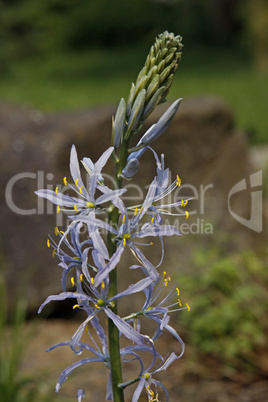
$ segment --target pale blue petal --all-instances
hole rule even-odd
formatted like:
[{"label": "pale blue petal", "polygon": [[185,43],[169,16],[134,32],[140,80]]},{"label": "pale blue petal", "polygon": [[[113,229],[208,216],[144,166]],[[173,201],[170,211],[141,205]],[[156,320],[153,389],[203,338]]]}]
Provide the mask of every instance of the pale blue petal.
[{"label": "pale blue petal", "polygon": [[174,352],[172,352],[168,358],[166,360],[163,365],[153,372],[156,373],[162,371],[166,371],[166,370],[170,365],[171,364],[176,360],[178,359],[178,358]]},{"label": "pale blue petal", "polygon": [[98,314],[99,310],[95,310],[89,315],[85,321],[81,324],[80,325],[73,335],[69,344],[70,348],[78,355],[82,353],[83,349],[84,348],[79,345],[81,344],[80,340],[83,335],[85,329],[88,323]]},{"label": "pale blue petal", "polygon": [[95,249],[100,254],[102,258],[107,259],[109,259],[109,254],[105,243],[100,234],[98,230],[94,230],[94,231],[89,233],[90,236],[93,242],[93,245]]},{"label": "pale blue petal", "polygon": [[102,169],[107,162],[110,156],[114,150],[114,147],[110,147],[104,152],[95,164],[90,176],[89,187],[89,193],[92,198],[93,199],[94,199],[94,195],[99,177],[100,174]]},{"label": "pale blue petal", "polygon": [[118,197],[127,191],[126,189],[120,189],[118,190],[110,190],[110,192],[107,192],[96,199],[96,203],[97,205],[105,203],[111,201],[117,197]]},{"label": "pale blue petal", "polygon": [[75,221],[79,221],[89,225],[97,228],[99,227],[107,230],[113,233],[113,234],[117,234],[117,232],[112,226],[101,220],[90,216],[78,215],[76,216],[69,216],[68,218],[72,219],[75,223]]},{"label": "pale blue petal", "polygon": [[[137,345],[132,345],[120,350],[120,353],[124,362],[128,362],[136,360],[138,360],[141,366],[139,377],[142,374],[144,370],[144,366],[141,358],[135,351],[134,353],[134,349],[136,350]],[[134,358],[126,358],[127,355],[134,356]],[[139,347],[148,347],[149,346],[143,345]],[[147,349],[143,349],[142,351],[147,351]]]},{"label": "pale blue petal", "polygon": [[110,301],[115,300],[122,297],[135,293],[142,291],[150,285],[153,281],[151,277],[148,277],[141,280],[134,284],[132,284],[125,290],[119,293],[110,299],[108,300]]},{"label": "pale blue petal", "polygon": [[131,402],[138,402],[142,391],[145,386],[146,382],[144,378],[142,377],[141,377],[137,388],[136,389],[133,395],[132,400]]},{"label": "pale blue petal", "polygon": [[113,394],[112,387],[111,374],[109,370],[109,374],[106,390],[106,401],[113,401]]},{"label": "pale blue petal", "polygon": [[156,190],[156,179],[154,179],[150,186],[143,204],[142,214],[141,212],[140,217],[141,219],[147,211],[150,206],[151,206],[154,199],[155,194]]},{"label": "pale blue petal", "polygon": [[[139,160],[140,158],[146,150],[148,147],[149,146],[144,146],[144,147],[140,149],[137,151],[132,152],[129,156],[127,160],[127,162],[129,162],[133,159],[135,159]],[[139,144],[140,146],[141,141],[140,140],[136,146],[136,148]],[[124,170],[126,168],[125,166]]]},{"label": "pale blue petal", "polygon": [[72,298],[79,299],[86,301],[91,300],[87,295],[79,293],[67,292],[63,292],[57,295],[52,295],[48,296],[44,303],[42,303],[42,304],[38,310],[38,314],[41,312],[45,305],[52,301],[60,301],[64,300],[68,298]]},{"label": "pale blue petal", "polygon": [[151,148],[150,148],[154,155],[156,161],[157,167],[157,188],[155,196],[157,197],[160,194],[167,188],[169,180],[169,171],[168,167],[166,170],[164,167],[164,154],[161,154],[161,163],[155,151]]},{"label": "pale blue petal", "polygon": [[54,191],[45,189],[42,189],[34,192],[39,197],[47,199],[56,205],[68,207],[73,208],[74,206],[75,205],[84,207],[85,205],[85,201],[81,200],[81,199],[60,193],[56,195]]},{"label": "pale blue petal", "polygon": [[155,282],[156,283],[159,279],[159,275],[156,269],[151,263],[144,255],[140,249],[135,246],[136,245],[131,244],[130,249],[131,247],[131,250],[137,259],[141,262],[142,266],[141,267],[146,276],[150,276],[154,283]]},{"label": "pale blue petal", "polygon": [[91,357],[93,358],[91,358],[83,359],[79,361],[74,363],[65,369],[61,374],[56,385],[56,392],[60,392],[59,391],[62,385],[67,379],[68,377],[76,368],[88,363],[95,362],[100,362],[104,360],[100,358]]},{"label": "pale blue petal", "polygon": [[[98,356],[98,357],[103,359],[103,354],[99,352],[91,346],[83,342],[78,342],[78,346],[89,351]],[[54,345],[45,351],[48,352],[49,352],[53,350],[58,347],[63,346],[70,346],[70,341],[66,341]]]},{"label": "pale blue petal", "polygon": [[84,389],[78,389],[77,396],[75,397],[79,400],[77,401],[80,402],[82,401],[83,398],[84,400],[85,394],[86,393]]},{"label": "pale blue petal", "polygon": [[118,247],[116,251],[112,256],[110,259],[109,263],[100,271],[96,274],[94,281],[94,286],[95,288],[99,286],[104,279],[106,278],[110,271],[112,271],[118,264],[121,258],[121,256],[124,250],[124,245],[123,247],[122,242]]},{"label": "pale blue petal", "polygon": [[130,325],[126,322],[124,321],[118,316],[112,312],[109,308],[105,307],[104,310],[106,314],[114,323],[122,334],[133,342],[137,344],[144,344],[145,340],[148,341],[147,337],[144,336],[139,333]]},{"label": "pale blue petal", "polygon": [[167,402],[169,401],[169,395],[167,390],[165,386],[160,382],[156,380],[152,379],[151,378],[151,383],[153,383],[157,388],[158,386],[163,389],[164,393],[165,393],[166,401]]},{"label": "pale blue petal", "polygon": [[113,204],[117,207],[119,211],[122,215],[123,216],[125,216],[125,218],[128,222],[127,210],[125,206],[123,201],[118,197],[113,200]]},{"label": "pale blue petal", "polygon": [[123,169],[122,172],[122,176],[127,179],[132,177],[138,172],[139,168],[139,163],[138,159],[133,157],[128,161],[126,165]]},{"label": "pale blue petal", "polygon": [[180,342],[182,349],[181,353],[178,358],[180,358],[184,353],[185,349],[185,345],[181,338],[178,334],[174,328],[169,325],[167,325],[166,324],[165,329],[168,331]]},{"label": "pale blue petal", "polygon": [[145,133],[141,139],[142,144],[149,144],[158,138],[167,128],[173,119],[179,107],[182,98],[181,98],[172,103],[172,104],[167,110],[161,117],[151,130],[149,130]]},{"label": "pale blue petal", "polygon": [[89,174],[91,173],[94,168],[94,164],[90,158],[88,157],[84,157],[82,160],[83,165],[86,165],[88,169],[86,169]]},{"label": "pale blue petal", "polygon": [[74,145],[72,145],[70,157],[70,172],[73,180],[76,185],[79,189],[81,188],[82,193],[85,198],[88,199],[89,199],[89,197],[82,180],[80,171],[78,158],[76,149]]}]

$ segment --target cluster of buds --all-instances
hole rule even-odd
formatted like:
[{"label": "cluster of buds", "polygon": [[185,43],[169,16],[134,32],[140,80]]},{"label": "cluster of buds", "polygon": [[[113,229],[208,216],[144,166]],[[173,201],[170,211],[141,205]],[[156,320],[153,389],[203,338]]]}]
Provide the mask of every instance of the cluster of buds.
[{"label": "cluster of buds", "polygon": [[122,98],[119,104],[113,123],[113,134],[112,143],[116,149],[122,141],[140,130],[147,117],[154,111],[155,107],[165,101],[170,88],[181,57],[182,44],[181,42],[182,38],[171,33],[165,32],[156,39],[155,43],[151,48],[146,60],[145,64],[138,76],[135,84],[132,84],[127,102]]}]

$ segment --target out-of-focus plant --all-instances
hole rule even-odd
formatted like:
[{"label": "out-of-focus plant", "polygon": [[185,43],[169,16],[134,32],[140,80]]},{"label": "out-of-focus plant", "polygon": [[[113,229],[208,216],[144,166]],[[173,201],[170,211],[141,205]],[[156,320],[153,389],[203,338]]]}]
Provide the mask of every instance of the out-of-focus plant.
[{"label": "out-of-focus plant", "polygon": [[20,369],[25,349],[32,335],[31,326],[29,330],[25,331],[26,315],[26,303],[20,296],[15,303],[13,311],[8,314],[8,294],[7,296],[4,276],[2,270],[3,262],[1,257],[0,284],[0,402],[17,402],[48,401],[48,394],[46,390],[41,389],[43,384],[40,380],[39,376],[36,378],[23,375]]},{"label": "out-of-focus plant", "polygon": [[251,251],[229,255],[223,255],[217,246],[208,251],[203,250],[197,253],[194,258],[194,275],[180,275],[180,285],[191,298],[191,316],[184,315],[180,317],[184,327],[189,334],[190,342],[198,353],[214,356],[220,361],[236,368],[251,369],[257,366],[258,362],[254,357],[254,351],[264,346],[268,329],[267,311],[268,307],[268,280],[267,263]]}]

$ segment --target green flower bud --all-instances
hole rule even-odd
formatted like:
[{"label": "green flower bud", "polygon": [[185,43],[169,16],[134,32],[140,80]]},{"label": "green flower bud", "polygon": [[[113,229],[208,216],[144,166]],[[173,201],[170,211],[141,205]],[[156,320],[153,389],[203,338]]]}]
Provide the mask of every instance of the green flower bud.
[{"label": "green flower bud", "polygon": [[113,143],[114,147],[118,147],[122,138],[125,126],[126,118],[126,104],[124,99],[123,97],[120,101],[115,117],[113,121],[113,134],[114,138]]},{"label": "green flower bud", "polygon": [[140,93],[138,95],[133,105],[129,119],[127,131],[125,138],[129,138],[128,137],[132,131],[136,131],[135,130],[139,125],[139,120],[144,109],[145,100],[146,94],[146,90],[142,89]]}]

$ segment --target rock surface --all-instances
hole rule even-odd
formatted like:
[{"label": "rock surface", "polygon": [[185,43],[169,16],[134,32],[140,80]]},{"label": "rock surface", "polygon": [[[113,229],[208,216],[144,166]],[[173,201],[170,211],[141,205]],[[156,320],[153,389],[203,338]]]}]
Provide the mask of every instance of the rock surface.
[{"label": "rock surface", "polygon": [[[115,112],[115,108],[110,106],[89,110],[45,115],[37,111],[23,108],[9,104],[0,104],[1,201],[1,246],[11,306],[17,289],[23,289],[23,294],[27,300],[30,312],[35,312],[42,301],[49,295],[59,291],[61,272],[46,246],[47,233],[52,233],[56,225],[60,226],[54,207],[41,200],[37,201],[34,191],[38,188],[54,188],[61,183],[64,176],[69,177],[69,156],[71,145],[75,143],[80,159],[85,156],[90,156],[94,162],[110,144],[111,117]],[[249,220],[251,212],[250,189],[236,192],[230,201],[231,214],[228,208],[228,194],[234,185],[244,179],[249,187],[249,176],[258,171],[249,161],[247,139],[243,134],[235,130],[233,114],[228,105],[220,99],[211,97],[184,100],[168,130],[152,145],[157,153],[165,153],[166,166],[170,168],[173,180],[178,173],[182,179],[182,191],[175,196],[187,195],[197,198],[190,203],[189,212],[192,212],[188,221],[179,220],[183,234],[191,233],[196,243],[219,233],[225,233],[232,247],[254,247],[264,243],[267,234],[264,225],[259,233],[241,224],[234,218],[234,214]],[[148,158],[143,155],[139,172],[132,182],[127,182],[128,187],[138,179],[144,185],[150,183],[155,173],[155,163],[152,153],[147,151]],[[163,105],[151,116],[145,129],[157,120],[167,105]],[[174,248],[172,241],[167,247],[168,253]],[[110,162],[107,172],[112,173]],[[133,187],[132,195],[137,196]],[[176,250],[181,246],[176,242]],[[208,235],[195,237],[203,233]],[[210,233],[204,233],[205,229]]]}]

